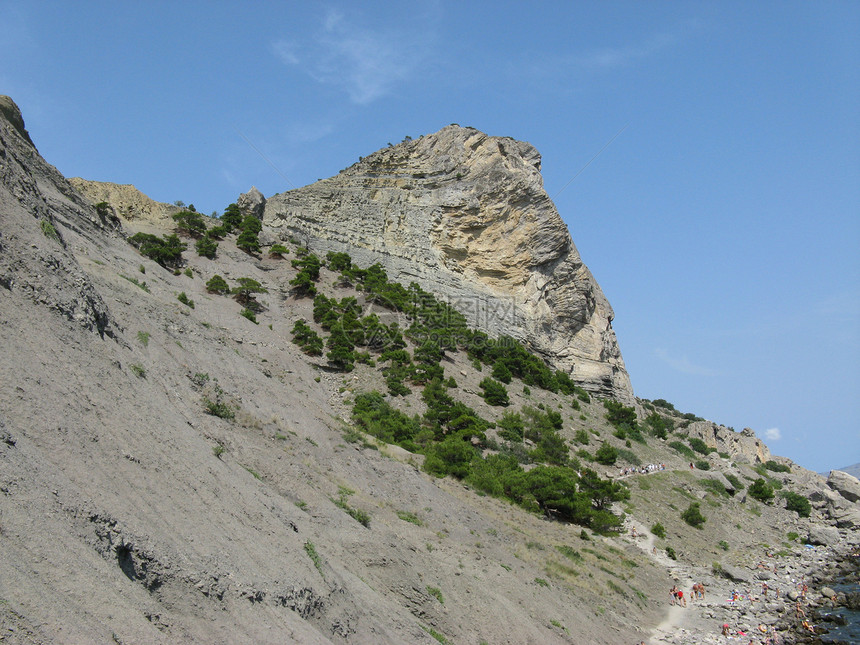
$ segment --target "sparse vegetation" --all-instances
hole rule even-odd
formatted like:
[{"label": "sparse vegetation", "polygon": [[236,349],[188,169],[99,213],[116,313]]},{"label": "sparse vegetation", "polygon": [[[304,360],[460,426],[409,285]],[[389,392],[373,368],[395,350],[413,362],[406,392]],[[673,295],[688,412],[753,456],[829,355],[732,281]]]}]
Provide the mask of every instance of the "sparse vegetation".
[{"label": "sparse vegetation", "polygon": [[206,288],[209,293],[220,294],[222,295],[228,293],[230,290],[228,283],[224,280],[222,276],[215,274],[210,280],[206,282]]},{"label": "sparse vegetation", "polygon": [[150,294],[150,290],[148,286],[145,281],[143,283],[136,278],[130,277],[120,274],[120,277],[124,279],[138,287],[144,291]]},{"label": "sparse vegetation", "polygon": [[138,249],[142,255],[146,256],[165,268],[175,268],[182,262],[182,252],[187,248],[186,244],[182,243],[176,234],[165,235],[161,238],[154,235],[140,232],[128,238],[128,242]]},{"label": "sparse vegetation", "polygon": [[129,365],[130,370],[139,378],[146,378],[146,370],[140,363],[137,363]]},{"label": "sparse vegetation", "polygon": [[322,566],[322,560],[317,552],[314,544],[310,541],[306,541],[304,544],[304,549],[306,553],[320,574],[320,575],[324,577]]},{"label": "sparse vegetation", "polygon": [[651,528],[651,533],[661,539],[666,539],[666,532],[664,526],[660,522],[656,522]]},{"label": "sparse vegetation", "polygon": [[800,517],[809,517],[811,513],[811,505],[808,498],[800,494],[789,491],[785,491],[781,493],[786,502],[786,508],[787,510],[796,512]]},{"label": "sparse vegetation", "polygon": [[404,521],[409,522],[418,526],[422,526],[423,524],[419,517],[413,512],[409,511],[398,511],[397,515],[400,519]]},{"label": "sparse vegetation", "polygon": [[52,223],[49,220],[43,219],[40,222],[40,227],[44,235],[48,238],[57,242],[61,241],[59,235],[56,229]]},{"label": "sparse vegetation", "polygon": [[775,472],[779,472],[788,473],[792,471],[789,466],[785,464],[777,462],[773,460],[769,460],[764,463],[765,469]]},{"label": "sparse vegetation", "polygon": [[194,301],[188,298],[187,294],[183,291],[177,295],[177,300],[181,303],[193,309],[195,306]]},{"label": "sparse vegetation", "polygon": [[774,497],[774,489],[762,478],[757,478],[749,487],[748,492],[750,496],[764,503],[769,503]]},{"label": "sparse vegetation", "polygon": [[686,523],[695,528],[701,528],[706,521],[706,518],[702,515],[699,502],[692,502],[689,506],[681,515],[681,517]]}]

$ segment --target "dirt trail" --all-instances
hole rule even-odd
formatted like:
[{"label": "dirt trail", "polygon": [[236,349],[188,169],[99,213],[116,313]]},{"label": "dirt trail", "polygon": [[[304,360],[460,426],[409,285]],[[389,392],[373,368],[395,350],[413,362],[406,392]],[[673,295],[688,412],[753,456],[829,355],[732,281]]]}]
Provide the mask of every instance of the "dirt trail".
[{"label": "dirt trail", "polygon": [[[696,605],[690,598],[691,589],[696,579],[696,575],[692,567],[678,562],[669,558],[664,551],[655,548],[655,537],[650,531],[648,526],[628,517],[628,539],[658,565],[668,569],[679,589],[683,591],[687,601],[687,607],[673,604],[668,605],[666,616],[661,623],[654,628],[648,641],[649,645],[664,643],[681,630],[698,627],[694,623],[699,614],[695,609]],[[664,594],[667,604],[670,600],[670,590],[666,589]],[[637,537],[632,537],[634,528]]]}]

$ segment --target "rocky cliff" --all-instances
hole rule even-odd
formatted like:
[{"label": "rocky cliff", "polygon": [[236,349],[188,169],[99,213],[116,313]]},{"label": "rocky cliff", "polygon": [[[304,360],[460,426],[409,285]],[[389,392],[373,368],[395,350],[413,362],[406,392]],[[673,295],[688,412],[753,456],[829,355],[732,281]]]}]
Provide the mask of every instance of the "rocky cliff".
[{"label": "rocky cliff", "polygon": [[155,224],[166,226],[171,222],[170,217],[182,209],[174,205],[155,201],[140,191],[134,185],[95,181],[78,178],[69,178],[69,182],[90,204],[95,205],[103,202],[109,204],[112,210],[122,219],[126,221],[134,221],[140,224]]},{"label": "rocky cliff", "polygon": [[452,125],[434,134],[380,150],[331,178],[268,199],[263,223],[280,239],[298,238],[316,251],[348,251],[359,264],[382,263],[391,278],[405,284],[413,282],[447,299],[475,325],[494,335],[506,334],[517,338],[593,393],[630,402],[634,396],[611,322],[615,313],[578,253],[567,229],[542,184],[540,155],[531,145],[508,138],[492,137],[476,130]]}]

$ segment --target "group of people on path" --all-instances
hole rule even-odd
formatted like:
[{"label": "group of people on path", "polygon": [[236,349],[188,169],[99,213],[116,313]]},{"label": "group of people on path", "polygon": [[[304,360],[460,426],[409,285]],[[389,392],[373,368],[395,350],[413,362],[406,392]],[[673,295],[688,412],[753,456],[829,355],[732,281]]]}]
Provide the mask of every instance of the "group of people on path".
[{"label": "group of people on path", "polygon": [[[687,601],[684,592],[677,587],[677,585],[673,585],[670,591],[670,604],[685,607],[687,606]],[[705,596],[705,586],[701,583],[693,583],[691,593],[689,596],[692,601],[698,599],[704,600]]]},{"label": "group of people on path", "polygon": [[627,467],[619,469],[619,477],[626,477],[635,474],[646,474],[659,471],[662,471],[666,469],[665,464],[661,463],[659,464],[649,464],[636,467]]}]

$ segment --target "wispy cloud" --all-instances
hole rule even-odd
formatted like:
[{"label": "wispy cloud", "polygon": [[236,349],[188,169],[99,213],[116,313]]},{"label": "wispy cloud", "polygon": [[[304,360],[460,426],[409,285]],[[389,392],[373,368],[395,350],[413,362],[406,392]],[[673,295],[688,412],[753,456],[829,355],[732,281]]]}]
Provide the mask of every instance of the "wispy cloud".
[{"label": "wispy cloud", "polygon": [[662,33],[651,37],[643,42],[623,47],[610,47],[591,50],[574,56],[570,58],[570,63],[578,67],[590,70],[598,70],[622,67],[641,59],[648,58],[673,45],[679,39],[676,35],[669,33]]},{"label": "wispy cloud", "polygon": [[782,438],[782,434],[779,428],[774,427],[764,431],[764,435],[767,440],[772,441],[777,441]]},{"label": "wispy cloud", "polygon": [[351,102],[361,105],[366,105],[392,92],[396,85],[408,79],[424,58],[426,37],[415,34],[391,33],[365,28],[350,22],[339,11],[329,10],[322,21],[321,30],[306,40],[280,40],[272,44],[272,52],[286,65],[298,67],[317,82],[340,89],[348,95]]},{"label": "wispy cloud", "polygon": [[701,376],[715,376],[717,372],[709,368],[696,365],[686,356],[679,357],[670,355],[668,351],[663,348],[657,348],[654,352],[655,356],[677,371],[686,374]]}]

